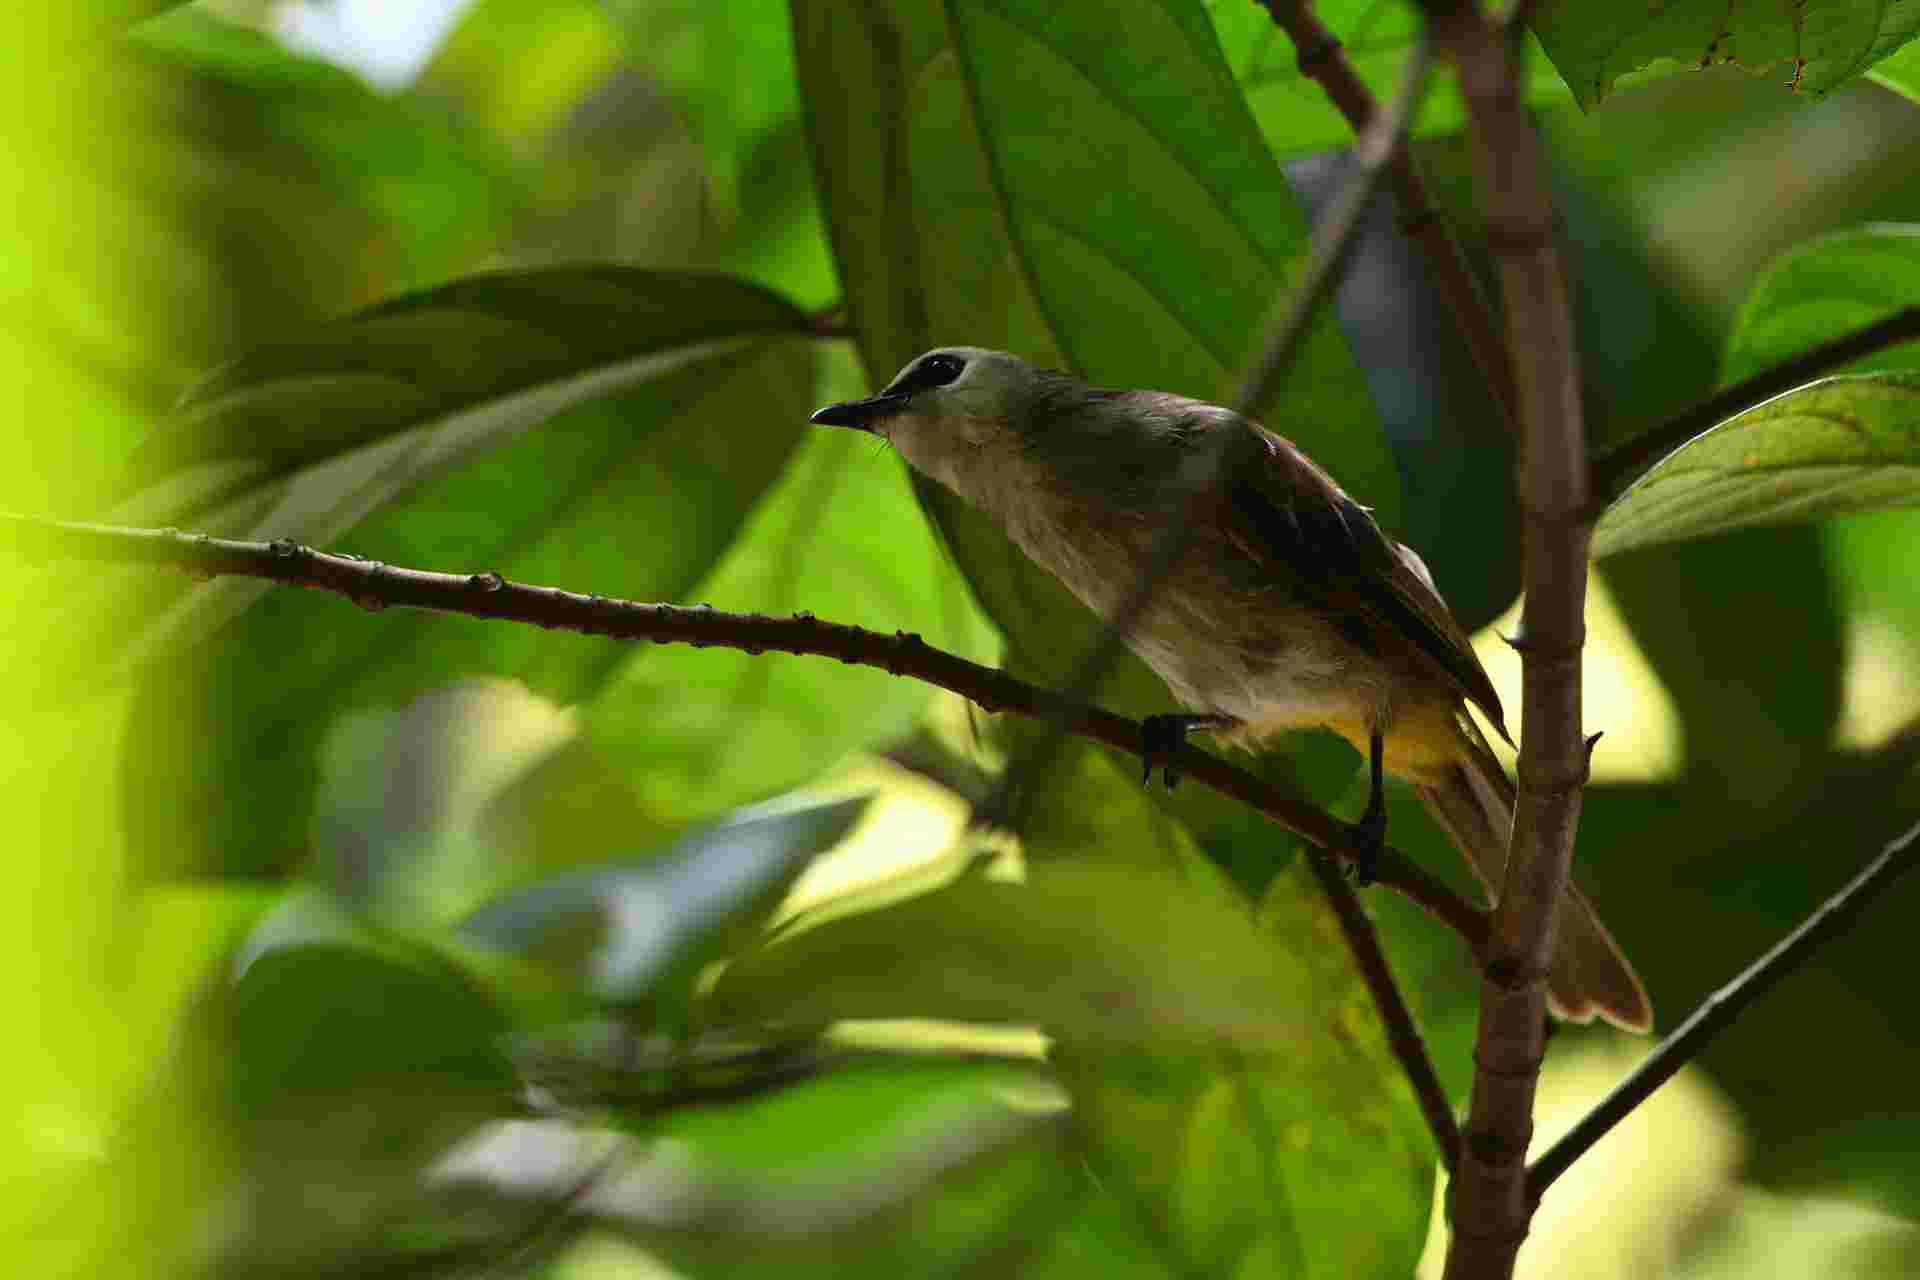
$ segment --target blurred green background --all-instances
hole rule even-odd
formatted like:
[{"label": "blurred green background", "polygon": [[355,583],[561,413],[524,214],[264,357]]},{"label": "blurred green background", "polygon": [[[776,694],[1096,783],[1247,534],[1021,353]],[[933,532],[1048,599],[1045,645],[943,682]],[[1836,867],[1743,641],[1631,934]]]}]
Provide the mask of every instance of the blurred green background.
[{"label": "blurred green background", "polygon": [[[1,937],[15,998],[4,1245],[30,1273],[641,1276],[1063,1274],[1394,1276],[1437,1265],[1432,1145],[1291,837],[1197,788],[1143,792],[1131,761],[1073,747],[1022,788],[1014,832],[968,833],[964,814],[1031,734],[883,672],[800,658],[630,645],[130,567],[9,562],[6,763],[17,848]],[[1097,629],[1055,583],[871,440],[805,428],[811,407],[863,393],[928,345],[1004,346],[1102,382],[1224,396],[1332,187],[1347,132],[1255,4],[607,0],[205,1],[35,7],[10,18],[5,332],[18,424],[4,472],[5,510],[310,542],[396,564],[900,630],[1047,684],[1062,681]],[[1587,719],[1604,733],[1580,842],[1581,873],[1670,1026],[1847,878],[1920,808],[1920,517],[1907,510],[1920,457],[1920,348],[1911,343],[1746,425],[1797,496],[1844,466],[1826,521],[1733,527],[1773,509],[1756,489],[1644,489],[1608,517],[1594,579]],[[1783,64],[1694,70],[1690,28],[1599,59],[1568,5],[1544,5],[1525,80],[1555,158],[1596,440],[1624,440],[1719,385],[1920,297],[1920,59],[1890,26],[1871,76],[1814,57],[1797,93]],[[1909,884],[1744,1021],[1549,1196],[1522,1265],[1537,1276],[1906,1275],[1920,1269],[1920,1061],[1900,919],[1920,902]],[[1264,420],[1304,446],[1429,562],[1515,712],[1513,458],[1420,259],[1383,205]],[[1367,896],[1449,1090],[1469,1081],[1474,977],[1454,938],[1379,889]],[[1471,245],[1481,221],[1457,95],[1443,75],[1420,113],[1418,155],[1447,217]],[[1643,1049],[1608,1031],[1555,1038],[1540,1129],[1568,1125]],[[1400,3],[1320,5],[1377,89],[1393,81],[1415,21]],[[1357,812],[1356,757],[1326,735],[1304,735],[1257,766]],[[1396,790],[1393,841],[1464,885],[1445,842]],[[1164,689],[1129,660],[1100,696],[1129,715],[1169,709]]]}]

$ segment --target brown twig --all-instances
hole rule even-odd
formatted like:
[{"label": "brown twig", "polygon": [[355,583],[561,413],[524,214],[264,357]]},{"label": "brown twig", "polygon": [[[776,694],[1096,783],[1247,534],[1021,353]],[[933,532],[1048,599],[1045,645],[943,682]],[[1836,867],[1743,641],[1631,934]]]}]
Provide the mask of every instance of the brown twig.
[{"label": "brown twig", "polygon": [[1434,1069],[1417,1026],[1395,980],[1371,920],[1357,894],[1338,869],[1325,857],[1309,854],[1308,863],[1330,903],[1387,1032],[1389,1046],[1405,1072],[1437,1146],[1443,1166],[1451,1173],[1457,1165],[1461,1134],[1452,1107]]},{"label": "brown twig", "polygon": [[[1457,238],[1437,212],[1411,151],[1403,146],[1393,156],[1391,174],[1403,230],[1419,242],[1435,274],[1436,285],[1446,301],[1470,353],[1511,431],[1517,421],[1511,371],[1495,313]],[[1359,136],[1377,116],[1378,108],[1370,90],[1354,69],[1337,36],[1317,16],[1308,0],[1257,0],[1294,44],[1302,74],[1315,81]]]},{"label": "brown twig", "polygon": [[1734,416],[1856,360],[1902,342],[1920,339],[1920,306],[1909,306],[1865,327],[1832,340],[1715,393],[1641,435],[1602,452],[1593,462],[1593,489],[1599,502],[1608,502],[1620,496],[1652,464],[1704,432]]},{"label": "brown twig", "polygon": [[1450,1201],[1453,1234],[1444,1274],[1452,1280],[1509,1277],[1531,1217],[1524,1166],[1546,1027],[1544,980],[1553,948],[1556,911],[1568,882],[1589,746],[1581,731],[1580,663],[1589,525],[1586,520],[1588,483],[1577,358],[1566,274],[1555,237],[1556,222],[1543,149],[1520,98],[1512,43],[1475,3],[1422,0],[1435,35],[1454,59],[1468,110],[1491,248],[1496,256],[1521,432],[1520,492],[1523,515],[1523,726],[1513,840],[1489,938],[1475,1055],[1476,1069],[1462,1151]]},{"label": "brown twig", "polygon": [[1697,1056],[1748,1007],[1805,964],[1819,946],[1840,935],[1903,874],[1920,862],[1920,826],[1919,822],[1893,841],[1867,866],[1787,936],[1726,985],[1709,995],[1627,1078],[1532,1165],[1527,1174],[1528,1196],[1535,1202],[1567,1168],[1678,1071]]},{"label": "brown twig", "polygon": [[[44,558],[88,559],[170,566],[197,576],[241,576],[333,591],[367,608],[406,607],[511,621],[616,638],[828,657],[913,678],[954,692],[991,711],[1062,720],[1077,735],[1135,755],[1143,748],[1139,722],[1055,694],[928,645],[912,632],[885,634],[800,614],[784,618],[624,600],[508,581],[496,573],[453,574],[406,568],[320,551],[289,541],[247,542],[167,530],[137,529],[0,514],[0,546]],[[1282,786],[1265,781],[1189,745],[1175,759],[1181,773],[1257,810],[1331,854],[1353,862],[1359,856],[1346,825]],[[1477,954],[1486,937],[1487,915],[1401,853],[1383,849],[1377,878],[1418,903],[1460,935]]]}]

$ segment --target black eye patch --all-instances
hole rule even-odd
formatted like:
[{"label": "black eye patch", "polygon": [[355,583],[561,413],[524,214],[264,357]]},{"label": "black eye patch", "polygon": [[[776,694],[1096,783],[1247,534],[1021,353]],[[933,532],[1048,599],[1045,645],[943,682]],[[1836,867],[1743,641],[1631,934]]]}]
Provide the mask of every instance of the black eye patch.
[{"label": "black eye patch", "polygon": [[965,369],[965,363],[960,357],[944,354],[937,354],[926,357],[900,377],[889,390],[890,394],[909,395],[915,392],[947,385],[956,380]]}]

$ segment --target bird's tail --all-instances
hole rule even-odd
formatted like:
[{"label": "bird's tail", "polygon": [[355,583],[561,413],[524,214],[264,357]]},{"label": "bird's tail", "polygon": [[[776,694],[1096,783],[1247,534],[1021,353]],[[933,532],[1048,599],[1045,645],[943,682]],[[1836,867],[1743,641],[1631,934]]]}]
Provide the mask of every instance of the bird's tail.
[{"label": "bird's tail", "polygon": [[[1558,911],[1557,939],[1548,977],[1548,1003],[1556,1017],[1585,1024],[1597,1016],[1625,1030],[1643,1034],[1652,1028],[1652,1009],[1643,985],[1584,894],[1569,882]],[[1460,718],[1466,751],[1441,774],[1415,786],[1430,813],[1461,849],[1491,898],[1503,879],[1514,808],[1514,787],[1478,729],[1463,714]]]}]

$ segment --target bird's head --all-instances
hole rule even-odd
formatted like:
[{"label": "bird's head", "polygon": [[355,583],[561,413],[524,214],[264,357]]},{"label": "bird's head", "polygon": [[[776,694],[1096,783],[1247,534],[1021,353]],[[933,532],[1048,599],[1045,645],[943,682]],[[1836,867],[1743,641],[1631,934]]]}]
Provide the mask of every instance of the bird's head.
[{"label": "bird's head", "polygon": [[1047,374],[1014,355],[976,347],[956,346],[934,349],[909,362],[881,392],[868,398],[829,405],[811,415],[810,422],[868,431],[889,440],[917,469],[953,485],[955,469],[992,451],[991,446],[1012,441],[1030,417],[1031,404]]}]

